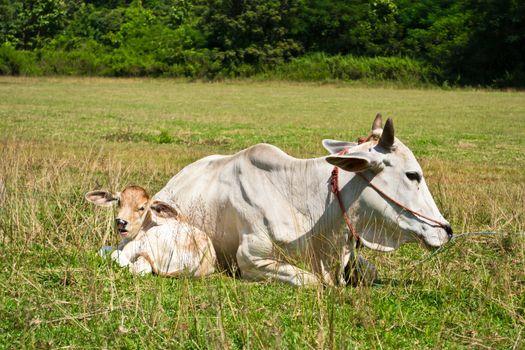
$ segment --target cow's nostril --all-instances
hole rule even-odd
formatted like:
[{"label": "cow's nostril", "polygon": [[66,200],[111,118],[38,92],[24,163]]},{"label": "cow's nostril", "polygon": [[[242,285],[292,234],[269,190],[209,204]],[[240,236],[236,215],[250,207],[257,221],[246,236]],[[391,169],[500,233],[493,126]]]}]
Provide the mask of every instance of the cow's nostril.
[{"label": "cow's nostril", "polygon": [[447,234],[449,240],[451,240],[453,236],[453,231],[451,226],[450,225],[446,225],[445,227],[444,225],[444,228]]},{"label": "cow's nostril", "polygon": [[118,218],[116,219],[115,220],[116,224],[119,228],[120,227],[124,228],[127,224],[128,222],[125,220],[123,220]]}]

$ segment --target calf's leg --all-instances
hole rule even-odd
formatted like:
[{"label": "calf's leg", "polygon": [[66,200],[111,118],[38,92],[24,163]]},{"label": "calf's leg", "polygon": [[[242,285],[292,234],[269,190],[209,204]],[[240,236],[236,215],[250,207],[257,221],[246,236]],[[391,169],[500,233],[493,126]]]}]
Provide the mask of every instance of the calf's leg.
[{"label": "calf's leg", "polygon": [[120,267],[124,267],[129,265],[130,264],[130,260],[122,250],[115,250],[111,255],[111,259],[119,264]]},{"label": "calf's leg", "polygon": [[129,265],[129,269],[131,273],[141,275],[151,274],[153,271],[153,269],[151,265],[144,256],[139,256],[135,261]]}]

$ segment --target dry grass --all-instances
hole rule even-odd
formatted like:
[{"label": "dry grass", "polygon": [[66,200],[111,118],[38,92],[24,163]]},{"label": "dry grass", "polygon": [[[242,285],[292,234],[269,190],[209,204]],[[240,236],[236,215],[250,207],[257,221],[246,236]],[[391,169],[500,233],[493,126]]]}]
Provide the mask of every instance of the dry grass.
[{"label": "dry grass", "polygon": [[[525,94],[483,91],[404,90],[282,83],[252,83],[190,84],[165,80],[47,78],[43,79],[0,78],[0,181],[5,187],[0,209],[0,348],[168,348],[501,348],[516,349],[525,348],[525,172]],[[366,250],[362,253],[378,266],[382,283],[371,288],[295,289],[282,284],[250,283],[221,274],[205,280],[138,278],[95,255],[101,245],[115,243],[110,212],[85,204],[82,194],[97,187],[113,190],[135,182],[155,193],[184,165],[211,153],[231,153],[259,141],[270,142],[301,158],[323,155],[321,138],[353,139],[366,133],[376,111],[395,116],[396,131],[420,159],[436,201],[457,232],[489,230],[499,232],[496,236],[465,237],[434,259],[418,264],[428,253],[413,245],[392,254],[380,254]]]}]

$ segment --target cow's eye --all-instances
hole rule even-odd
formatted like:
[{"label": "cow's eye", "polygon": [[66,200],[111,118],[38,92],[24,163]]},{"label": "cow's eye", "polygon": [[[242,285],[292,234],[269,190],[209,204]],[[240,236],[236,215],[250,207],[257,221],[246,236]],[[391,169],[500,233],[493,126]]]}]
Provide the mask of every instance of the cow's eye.
[{"label": "cow's eye", "polygon": [[140,211],[144,211],[145,210],[145,206],[141,206],[141,208],[140,206],[138,210]]},{"label": "cow's eye", "polygon": [[422,175],[417,172],[406,172],[406,175],[409,180],[414,181],[420,182],[422,178],[421,176]]}]

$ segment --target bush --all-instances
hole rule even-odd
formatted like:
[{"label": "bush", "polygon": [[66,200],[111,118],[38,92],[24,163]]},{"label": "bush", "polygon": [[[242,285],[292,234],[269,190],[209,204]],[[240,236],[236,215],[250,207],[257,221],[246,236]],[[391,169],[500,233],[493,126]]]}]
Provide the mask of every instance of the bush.
[{"label": "bush", "polygon": [[42,75],[125,76],[162,76],[207,79],[218,79],[228,77],[248,77],[256,75],[263,78],[302,81],[329,81],[333,80],[348,81],[362,80],[369,81],[396,81],[409,84],[434,83],[439,81],[441,72],[432,66],[413,59],[394,57],[373,57],[375,58],[336,55],[332,56],[320,52],[292,59],[290,62],[274,66],[266,65],[264,67],[240,63],[228,66],[223,65],[228,53],[215,50],[201,49],[187,49],[181,48],[172,52],[169,60],[160,57],[151,52],[138,52],[128,47],[105,51],[104,47],[85,43],[70,51],[52,47],[38,50],[33,52],[16,50],[11,46],[6,44],[0,47],[0,75]]},{"label": "bush", "polygon": [[343,56],[339,55],[331,56],[320,53],[313,54],[293,59],[291,62],[280,65],[273,70],[268,70],[264,75],[270,78],[285,79],[303,81],[317,81],[340,80],[344,81],[363,80],[384,81],[382,80],[398,81],[406,83],[423,83],[436,82],[439,77],[439,71],[435,68],[413,59],[394,57],[377,57],[371,58],[367,57]]},{"label": "bush", "polygon": [[301,81],[329,80],[334,79],[331,72],[328,60],[328,56],[320,53],[318,54],[310,55],[296,58],[287,63],[279,65],[273,70],[267,70],[266,75],[280,79],[287,79]]},{"label": "bush", "polygon": [[36,55],[34,52],[17,50],[7,43],[0,47],[0,75],[37,75],[41,74],[41,71],[36,63]]},{"label": "bush", "polygon": [[108,69],[100,56],[93,52],[89,51],[82,51],[78,50],[72,51],[54,50],[44,49],[39,51],[37,57],[39,58],[38,63],[43,74],[46,75],[76,75],[91,76],[104,75]]}]

